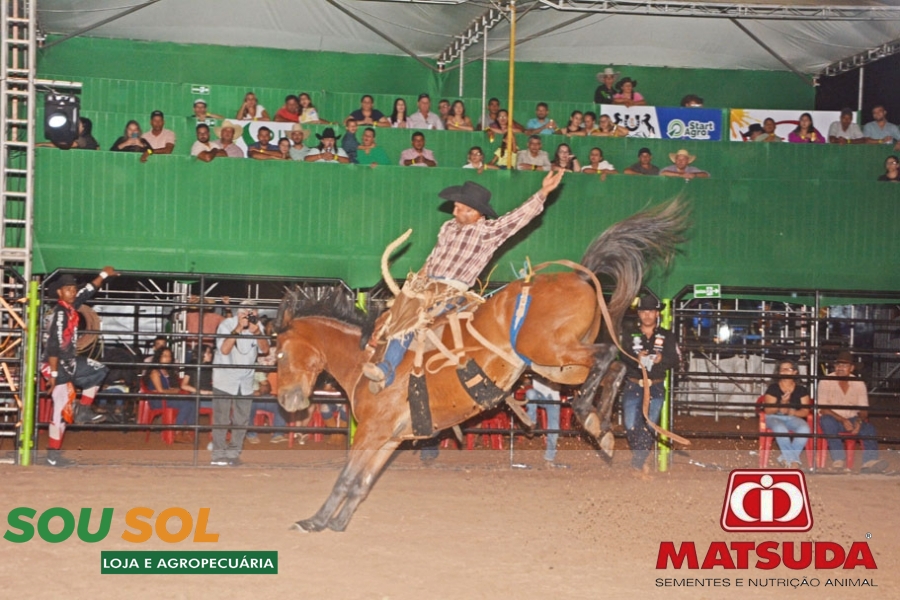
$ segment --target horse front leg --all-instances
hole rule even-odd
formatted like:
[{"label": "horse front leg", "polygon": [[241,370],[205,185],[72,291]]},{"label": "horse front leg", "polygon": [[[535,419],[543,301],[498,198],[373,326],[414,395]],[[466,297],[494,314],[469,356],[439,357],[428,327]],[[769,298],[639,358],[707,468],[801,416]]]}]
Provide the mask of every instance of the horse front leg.
[{"label": "horse front leg", "polygon": [[345,501],[353,479],[352,460],[353,451],[351,449],[351,456],[335,483],[329,496],[313,517],[296,522],[291,526],[292,530],[303,532],[317,532],[323,530],[332,516]]},{"label": "horse front leg", "polygon": [[399,445],[401,441],[392,439],[384,443],[379,449],[365,451],[363,456],[364,464],[350,485],[346,499],[339,511],[327,524],[330,529],[340,532],[344,531],[360,503],[366,498],[375,481],[394,451]]}]

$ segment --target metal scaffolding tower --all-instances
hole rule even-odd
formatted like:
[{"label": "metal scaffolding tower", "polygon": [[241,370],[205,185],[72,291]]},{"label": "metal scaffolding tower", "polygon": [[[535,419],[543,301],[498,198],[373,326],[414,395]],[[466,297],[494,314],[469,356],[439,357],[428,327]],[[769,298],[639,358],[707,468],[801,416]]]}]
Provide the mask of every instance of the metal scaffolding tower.
[{"label": "metal scaffolding tower", "polygon": [[4,0],[0,21],[0,103],[0,208],[0,438],[13,437],[17,444],[22,431],[22,399],[21,384],[25,370],[25,305],[22,301],[26,294],[25,286],[31,277],[32,267],[34,127],[36,98],[35,83],[37,45],[36,40],[36,3],[32,0]]}]

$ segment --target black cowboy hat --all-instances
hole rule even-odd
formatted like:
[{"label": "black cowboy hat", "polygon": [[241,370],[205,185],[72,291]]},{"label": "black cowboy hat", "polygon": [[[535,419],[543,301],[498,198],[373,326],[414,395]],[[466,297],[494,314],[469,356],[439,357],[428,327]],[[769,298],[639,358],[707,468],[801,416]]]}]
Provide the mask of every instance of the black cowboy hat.
[{"label": "black cowboy hat", "polygon": [[640,311],[651,310],[660,310],[660,301],[654,296],[649,294],[641,297],[637,306],[636,310]]},{"label": "black cowboy hat", "polygon": [[77,287],[78,285],[74,276],[68,273],[66,273],[62,275],[61,274],[60,278],[53,283],[53,291],[55,292],[66,286],[73,286]]},{"label": "black cowboy hat", "polygon": [[466,181],[462,186],[451,186],[446,188],[439,193],[439,197],[454,203],[458,202],[477,211],[486,217],[491,218],[497,218],[498,215],[490,205],[491,192],[482,186],[472,181]]},{"label": "black cowboy hat", "polygon": [[332,127],[328,127],[323,130],[322,134],[316,134],[316,138],[320,140],[327,138],[340,139],[341,135],[335,135],[335,131]]}]

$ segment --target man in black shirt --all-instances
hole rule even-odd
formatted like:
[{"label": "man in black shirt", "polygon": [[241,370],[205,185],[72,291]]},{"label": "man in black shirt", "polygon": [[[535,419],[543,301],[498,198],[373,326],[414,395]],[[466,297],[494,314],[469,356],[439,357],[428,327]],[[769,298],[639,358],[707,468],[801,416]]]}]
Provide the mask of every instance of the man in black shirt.
[{"label": "man in black shirt", "polygon": [[[649,418],[658,425],[665,393],[664,380],[666,371],[677,366],[680,357],[674,335],[670,332],[659,328],[659,302],[655,297],[648,295],[641,298],[637,310],[638,321],[635,329],[623,332],[622,347],[639,359],[646,369],[650,382],[650,397]],[[643,419],[642,410],[644,391],[641,368],[634,361],[626,360],[626,380],[623,387],[622,407],[627,440],[632,451],[632,468],[648,473],[649,467],[646,463],[655,437]]]}]

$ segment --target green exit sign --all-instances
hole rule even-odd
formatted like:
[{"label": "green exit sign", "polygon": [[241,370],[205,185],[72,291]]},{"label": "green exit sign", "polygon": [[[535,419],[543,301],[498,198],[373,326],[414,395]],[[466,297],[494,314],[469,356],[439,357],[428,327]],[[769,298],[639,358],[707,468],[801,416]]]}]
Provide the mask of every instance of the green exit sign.
[{"label": "green exit sign", "polygon": [[720,284],[694,284],[694,298],[721,298],[721,288]]}]

